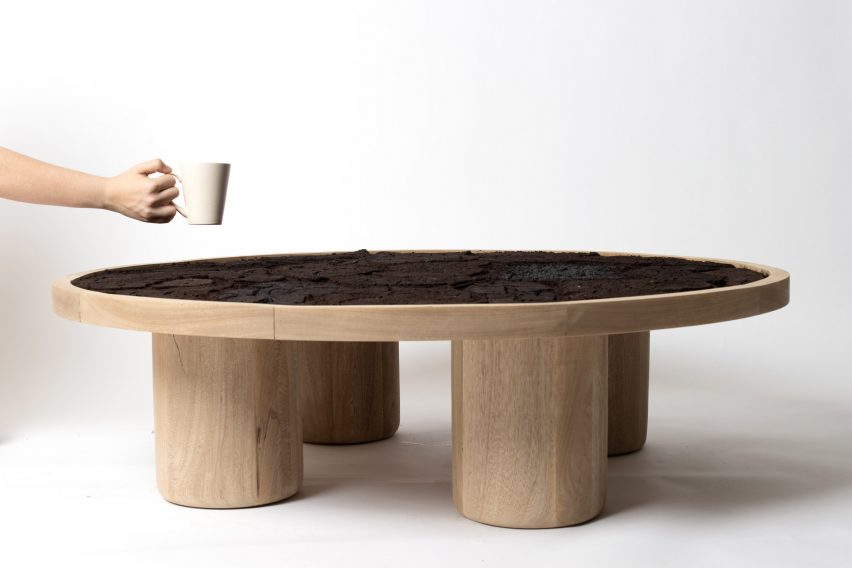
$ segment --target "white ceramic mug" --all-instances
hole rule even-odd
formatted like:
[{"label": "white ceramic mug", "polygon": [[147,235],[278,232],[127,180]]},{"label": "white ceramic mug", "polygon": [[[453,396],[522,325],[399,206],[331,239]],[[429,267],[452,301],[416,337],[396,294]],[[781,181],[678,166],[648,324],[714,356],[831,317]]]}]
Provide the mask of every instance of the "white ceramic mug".
[{"label": "white ceramic mug", "polygon": [[180,163],[179,173],[172,173],[180,184],[185,203],[184,207],[174,204],[180,214],[186,218],[191,225],[218,225],[222,223],[229,176],[231,164],[225,163],[193,163]]}]

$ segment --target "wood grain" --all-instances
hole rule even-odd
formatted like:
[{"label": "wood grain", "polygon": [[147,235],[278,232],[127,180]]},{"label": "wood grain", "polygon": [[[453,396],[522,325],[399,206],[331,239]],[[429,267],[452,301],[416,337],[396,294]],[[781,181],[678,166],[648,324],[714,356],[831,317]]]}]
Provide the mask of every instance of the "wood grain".
[{"label": "wood grain", "polygon": [[[65,319],[80,322],[80,301],[82,289],[76,287],[68,284],[57,285],[62,281],[57,281],[52,285],[51,289],[53,310],[55,314]],[[78,273],[67,277],[68,282],[86,273]]]},{"label": "wood grain", "polygon": [[154,397],[158,488],[163,497],[171,502],[192,507],[215,508],[249,507],[282,500],[295,493],[302,483],[302,430],[299,383],[284,371],[287,365],[285,343],[280,341],[197,337],[163,334],[153,334]]},{"label": "wood grain", "polygon": [[[221,302],[204,302],[188,300],[161,299],[98,293],[77,288],[79,322],[124,329],[197,336],[266,339],[275,339],[273,314],[270,306]],[[70,304],[68,288],[64,286],[54,286],[54,298],[61,297]]]},{"label": "wood grain", "polygon": [[452,346],[453,422],[453,489],[455,505],[465,517],[488,524],[520,528],[539,528],[565,526],[585,522],[600,513],[605,499],[607,450],[607,336],[584,337],[518,338],[454,341]]},{"label": "wood grain", "polygon": [[399,425],[399,344],[395,342],[317,342],[287,341],[287,359],[290,376],[297,377],[302,387],[304,442],[324,444],[345,444],[371,442],[393,436]]},{"label": "wood grain", "polygon": [[536,304],[475,304],[347,306],[284,306],[144,298],[92,292],[69,284],[82,273],[58,279],[52,286],[54,311],[62,318],[85,323],[153,332],[155,409],[158,488],[167,500],[188,506],[221,508],[253,506],[284,499],[297,491],[302,481],[302,403],[310,410],[304,424],[306,439],[330,444],[377,439],[393,434],[399,424],[398,340],[452,340],[453,495],[458,509],[465,516],[484,523],[513,527],[553,527],[579,523],[598,515],[604,503],[607,447],[612,455],[641,448],[646,436],[649,330],[710,323],[752,316],[781,308],[789,301],[789,274],[780,269],[734,261],[680,257],[728,263],[767,274],[765,279],[743,285],[683,293]]},{"label": "wood grain", "polygon": [[618,455],[633,452],[642,448],[646,441],[648,416],[649,362],[650,332],[610,335],[608,341],[608,455]]},{"label": "wood grain", "polygon": [[[72,286],[69,282],[81,274],[59,279],[54,284],[54,309],[57,315],[86,323],[161,333],[223,337],[269,338],[309,341],[373,341],[485,339],[495,337],[532,337],[575,336],[626,333],[710,323],[752,316],[782,308],[789,300],[789,274],[777,268],[728,260],[679,257],[728,263],[767,274],[767,278],[747,284],[699,291],[597,300],[512,304],[379,305],[371,306],[292,306],[145,298],[93,292]],[[79,296],[79,314],[73,307],[73,295]]]}]

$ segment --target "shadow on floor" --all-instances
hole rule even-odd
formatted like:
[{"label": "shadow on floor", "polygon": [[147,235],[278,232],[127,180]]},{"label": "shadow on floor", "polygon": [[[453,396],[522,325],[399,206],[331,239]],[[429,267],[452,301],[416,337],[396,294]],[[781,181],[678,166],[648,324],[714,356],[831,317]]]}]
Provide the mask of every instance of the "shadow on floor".
[{"label": "shadow on floor", "polygon": [[729,364],[670,355],[652,369],[648,442],[640,452],[609,459],[608,497],[603,517],[612,516],[635,509],[649,507],[723,515],[742,514],[773,508],[784,508],[798,501],[821,498],[852,488],[852,408],[826,388],[834,383],[821,377],[822,390],[812,378],[795,369],[772,368],[758,362],[732,376]]},{"label": "shadow on floor", "polygon": [[729,515],[754,509],[783,506],[792,502],[820,497],[852,486],[848,458],[839,458],[825,441],[814,446],[809,439],[770,438],[757,435],[733,437],[710,437],[693,430],[681,430],[681,434],[690,441],[682,444],[652,442],[639,452],[611,459],[609,463],[608,494],[603,517],[643,507],[699,511],[703,514]]},{"label": "shadow on floor", "polygon": [[[759,379],[750,385],[738,384],[735,376],[726,385],[707,364],[686,383],[673,376],[681,370],[660,368],[651,393],[652,401],[648,443],[642,451],[609,459],[608,501],[599,521],[648,507],[705,515],[734,515],[787,506],[795,502],[823,497],[852,487],[852,424],[849,408],[828,398],[807,400],[762,388]],[[342,446],[305,445],[305,473],[303,490],[291,499],[334,499],[335,505],[355,509],[366,506],[390,516],[413,515],[461,518],[452,504],[450,426],[447,420],[424,420],[407,424],[403,415],[403,426],[394,438],[370,444]],[[446,412],[436,407],[434,415],[445,418]],[[723,414],[714,405],[726,407]]]},{"label": "shadow on floor", "polygon": [[[815,443],[811,438],[768,437],[756,433],[746,436],[711,436],[694,429],[678,428],[676,434],[657,433],[666,441],[651,441],[643,450],[629,455],[610,458],[607,501],[601,520],[633,510],[648,507],[707,515],[728,515],[787,505],[793,502],[821,497],[852,486],[848,455],[837,452],[830,438]],[[416,507],[424,514],[457,515],[452,502],[450,446],[439,446],[426,449],[407,446],[403,440],[390,440],[358,446],[305,446],[305,484],[295,499],[334,498],[334,494],[360,495],[353,506],[367,505],[393,515],[402,513],[400,503]],[[449,430],[440,433],[449,436]]]},{"label": "shadow on floor", "polygon": [[457,516],[452,501],[450,427],[437,428],[426,425],[418,425],[411,428],[402,427],[394,437],[374,443],[339,446],[304,444],[304,462],[305,466],[303,487],[290,501],[305,499],[333,499],[336,506],[356,511],[365,507],[393,516],[409,516],[415,513],[422,518],[433,516],[440,517]]}]

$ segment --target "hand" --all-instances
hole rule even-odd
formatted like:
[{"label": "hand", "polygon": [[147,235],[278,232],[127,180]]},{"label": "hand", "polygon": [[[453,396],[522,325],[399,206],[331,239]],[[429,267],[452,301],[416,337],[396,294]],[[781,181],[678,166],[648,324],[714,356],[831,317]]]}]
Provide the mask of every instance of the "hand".
[{"label": "hand", "polygon": [[[167,223],[173,219],[177,211],[172,201],[179,196],[179,192],[175,185],[176,178],[171,174],[172,169],[159,158],[136,165],[125,172],[106,180],[104,194],[104,208],[144,222]],[[165,175],[154,178],[148,176],[154,173],[161,173]]]}]

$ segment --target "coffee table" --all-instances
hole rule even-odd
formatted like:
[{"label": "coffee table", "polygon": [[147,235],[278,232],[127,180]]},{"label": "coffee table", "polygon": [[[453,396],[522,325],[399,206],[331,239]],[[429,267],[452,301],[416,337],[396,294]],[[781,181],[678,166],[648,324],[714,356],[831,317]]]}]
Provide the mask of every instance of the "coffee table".
[{"label": "coffee table", "polygon": [[[302,442],[338,444],[371,442],[392,436],[399,425],[398,341],[451,340],[452,361],[452,473],[454,502],[464,517],[492,525],[531,528],[566,526],[590,520],[601,512],[605,500],[607,456],[637,451],[646,443],[650,330],[705,324],[752,316],[781,308],[789,302],[789,274],[781,269],[737,261],[601,252],[599,262],[625,257],[725,263],[759,273],[763,277],[748,283],[688,291],[585,300],[502,303],[291,305],[202,300],[131,295],[120,288],[104,293],[73,284],[112,270],[130,270],[141,279],[160,264],[85,272],[57,279],[52,288],[54,313],[69,320],[152,333],[157,475],[158,489],[167,501],[192,507],[231,508],[254,506],[282,500],[296,493],[302,482]],[[168,282],[175,290],[207,280],[198,277]],[[194,262],[223,263],[270,257],[238,257]],[[463,251],[389,251],[385,253],[459,253]],[[341,253],[298,253],[317,257]]]}]

